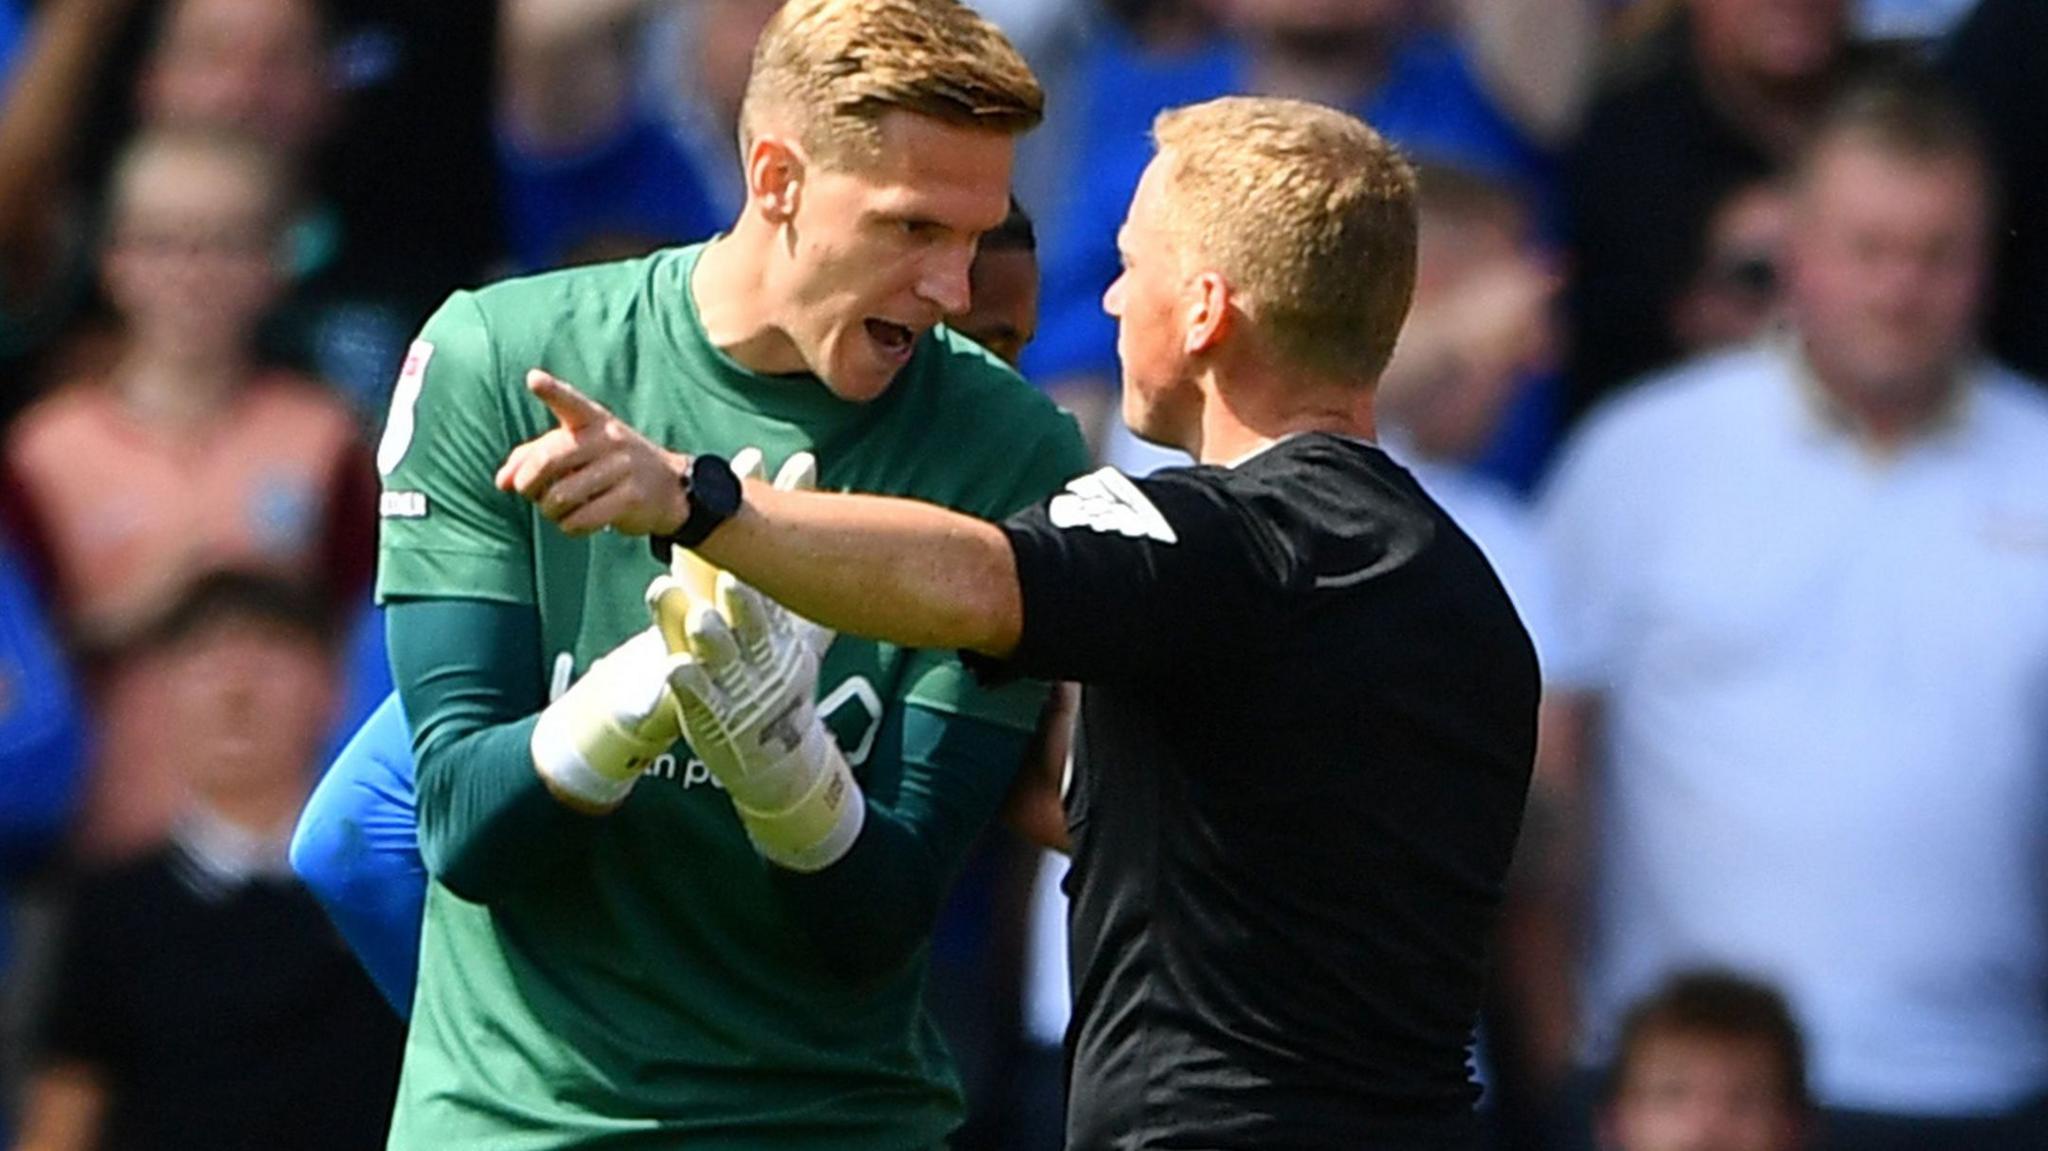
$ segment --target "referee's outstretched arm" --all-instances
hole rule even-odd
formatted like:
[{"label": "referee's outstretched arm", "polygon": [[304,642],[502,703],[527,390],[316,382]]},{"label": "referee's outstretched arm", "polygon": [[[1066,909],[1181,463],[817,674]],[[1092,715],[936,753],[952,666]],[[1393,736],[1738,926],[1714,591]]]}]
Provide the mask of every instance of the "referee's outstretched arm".
[{"label": "referee's outstretched arm", "polygon": [[842,632],[910,647],[962,649],[1001,659],[1014,652],[1022,632],[1022,597],[1014,553],[999,526],[928,503],[901,498],[777,490],[762,481],[747,481],[742,508],[697,548],[703,557],[808,618]]}]

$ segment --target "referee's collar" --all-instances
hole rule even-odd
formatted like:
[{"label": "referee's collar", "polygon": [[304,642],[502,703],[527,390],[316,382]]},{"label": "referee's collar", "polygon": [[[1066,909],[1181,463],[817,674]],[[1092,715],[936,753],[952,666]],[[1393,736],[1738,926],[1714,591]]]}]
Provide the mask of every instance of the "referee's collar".
[{"label": "referee's collar", "polygon": [[[1304,431],[1287,433],[1261,444],[1234,458],[1215,465],[1228,469],[1235,469],[1261,456],[1285,443],[1311,433]],[[1373,440],[1362,437],[1348,436],[1332,432],[1322,432],[1334,438],[1368,447],[1379,447]]]}]

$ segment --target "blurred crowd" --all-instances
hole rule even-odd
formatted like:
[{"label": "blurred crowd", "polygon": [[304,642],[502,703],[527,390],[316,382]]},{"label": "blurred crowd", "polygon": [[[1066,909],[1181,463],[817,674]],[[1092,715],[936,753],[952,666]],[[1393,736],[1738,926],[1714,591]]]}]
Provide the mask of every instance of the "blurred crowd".
[{"label": "blurred crowd", "polygon": [[[1497,1147],[1630,1151],[2048,1147],[2048,389],[2048,2],[2008,0],[982,0],[1037,66],[1050,98],[1046,126],[1022,144],[1016,195],[1034,223],[986,253],[964,323],[1077,415],[1099,456],[1133,471],[1175,462],[1120,427],[1114,323],[1099,308],[1157,111],[1237,90],[1305,97],[1362,113],[1417,162],[1424,210],[1415,309],[1379,393],[1383,442],[1486,549],[1535,636],[1547,679],[1543,743],[1476,1061]],[[371,587],[379,509],[372,443],[413,330],[453,288],[709,237],[740,209],[735,126],[751,45],[775,0],[0,0],[0,895],[0,1147],[379,1147],[403,1034],[285,861],[298,809],[334,750],[390,688]],[[1065,991],[1058,864],[997,827],[962,879],[933,944],[932,992],[974,1103],[961,1148],[1056,1148]]]}]

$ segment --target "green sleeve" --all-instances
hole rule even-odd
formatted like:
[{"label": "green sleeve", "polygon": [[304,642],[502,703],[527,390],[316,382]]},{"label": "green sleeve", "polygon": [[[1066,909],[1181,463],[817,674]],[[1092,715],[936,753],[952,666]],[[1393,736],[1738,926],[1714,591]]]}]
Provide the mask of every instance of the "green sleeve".
[{"label": "green sleeve", "polygon": [[376,457],[382,483],[378,588],[379,598],[445,596],[523,604],[534,603],[532,512],[524,500],[495,488],[494,474],[512,448],[530,436],[510,404],[523,395],[518,378],[504,377],[486,316],[473,294],[457,292],[431,317],[410,349],[398,379]]},{"label": "green sleeve", "polygon": [[395,681],[413,731],[420,849],[429,872],[453,893],[472,902],[493,903],[587,851],[598,822],[564,808],[547,792],[532,765],[528,741],[544,697],[537,618],[531,609],[475,599],[395,600],[386,611],[387,640]]},{"label": "green sleeve", "polygon": [[895,709],[880,734],[880,740],[901,742],[901,774],[894,786],[870,786],[865,825],[851,850],[838,863],[811,875],[778,870],[775,879],[793,916],[802,923],[823,957],[850,983],[866,983],[896,971],[928,941],[947,892],[982,830],[992,823],[1026,751],[1028,735],[1011,729],[912,706]]}]

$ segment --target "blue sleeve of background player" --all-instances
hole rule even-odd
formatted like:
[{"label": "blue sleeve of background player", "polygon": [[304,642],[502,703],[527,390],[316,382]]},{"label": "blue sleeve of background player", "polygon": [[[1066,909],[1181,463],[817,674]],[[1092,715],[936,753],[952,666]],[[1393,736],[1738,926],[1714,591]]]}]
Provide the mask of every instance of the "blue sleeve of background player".
[{"label": "blue sleeve of background player", "polygon": [[377,986],[401,1016],[409,1015],[416,975],[427,878],[418,843],[415,776],[410,730],[396,694],[378,707],[342,751],[308,801],[291,844],[291,865],[325,909]]}]

